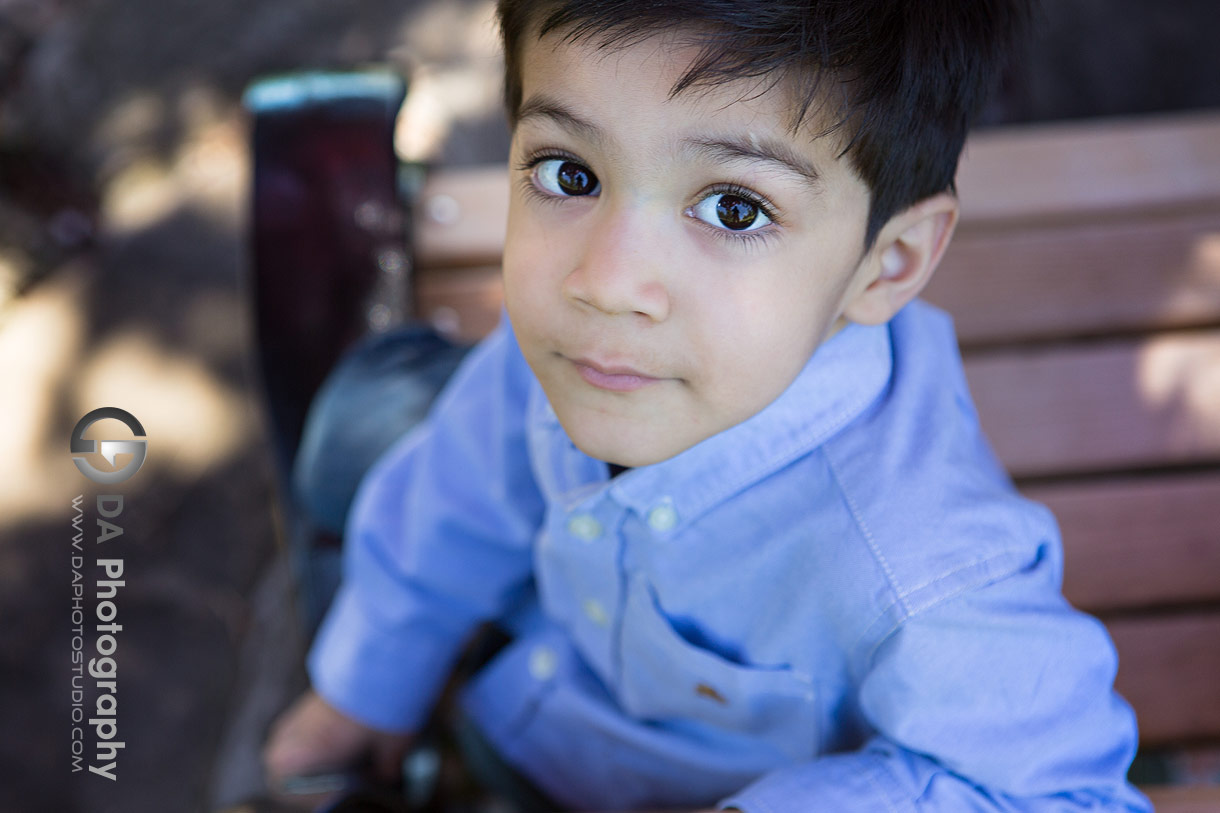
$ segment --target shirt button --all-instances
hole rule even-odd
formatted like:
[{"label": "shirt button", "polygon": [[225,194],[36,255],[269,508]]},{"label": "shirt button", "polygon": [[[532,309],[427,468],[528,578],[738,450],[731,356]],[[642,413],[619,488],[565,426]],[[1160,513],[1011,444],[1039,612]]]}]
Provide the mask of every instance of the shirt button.
[{"label": "shirt button", "polygon": [[556,653],[550,648],[545,646],[537,646],[531,651],[528,666],[531,676],[540,681],[548,680],[555,674],[558,665]]},{"label": "shirt button", "polygon": [[589,514],[579,514],[570,518],[567,525],[568,532],[573,536],[584,541],[594,541],[602,535],[602,527],[599,521]]},{"label": "shirt button", "polygon": [[667,531],[673,528],[677,523],[677,514],[673,507],[667,504],[663,504],[652,509],[649,513],[648,518],[648,522],[651,528],[657,531]]},{"label": "shirt button", "polygon": [[591,621],[599,626],[606,626],[609,621],[608,615],[602,605],[594,599],[586,599],[583,603],[583,609],[586,615]]}]

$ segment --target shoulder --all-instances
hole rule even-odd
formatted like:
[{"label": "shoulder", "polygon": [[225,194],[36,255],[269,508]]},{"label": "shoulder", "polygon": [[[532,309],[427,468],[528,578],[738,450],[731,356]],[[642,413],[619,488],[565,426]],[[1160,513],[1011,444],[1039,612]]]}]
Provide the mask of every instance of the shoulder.
[{"label": "shoulder", "polygon": [[1057,526],[1047,509],[1020,496],[995,457],[983,433],[965,379],[950,318],[942,312],[924,303],[914,303],[895,317],[890,326],[894,361],[891,383],[881,399],[824,447],[827,464],[859,531],[859,537],[888,585],[876,618],[879,630],[954,596],[1002,578],[1038,561],[1057,566],[1060,555]]}]

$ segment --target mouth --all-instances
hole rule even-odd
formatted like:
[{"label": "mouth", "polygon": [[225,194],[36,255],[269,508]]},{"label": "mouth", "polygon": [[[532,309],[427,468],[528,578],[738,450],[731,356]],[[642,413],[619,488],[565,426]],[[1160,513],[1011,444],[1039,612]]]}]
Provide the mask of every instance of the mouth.
[{"label": "mouth", "polygon": [[629,392],[638,390],[655,383],[664,380],[646,375],[642,372],[630,367],[605,365],[584,358],[568,359],[587,383],[598,388],[616,392]]}]

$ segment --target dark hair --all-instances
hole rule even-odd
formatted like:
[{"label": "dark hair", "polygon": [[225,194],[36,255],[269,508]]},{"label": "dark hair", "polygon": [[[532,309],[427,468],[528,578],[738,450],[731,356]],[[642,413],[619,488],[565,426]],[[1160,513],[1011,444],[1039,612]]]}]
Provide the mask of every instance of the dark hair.
[{"label": "dark hair", "polygon": [[793,129],[799,128],[813,110],[828,112],[830,125],[821,135],[843,127],[844,152],[872,192],[865,244],[869,247],[890,217],[926,197],[954,188],[954,177],[968,128],[980,110],[1030,12],[1030,0],[757,0],[748,3],[732,0],[499,0],[497,9],[506,59],[505,102],[512,122],[522,101],[520,49],[522,38],[533,29],[538,37],[561,30],[568,40],[595,39],[602,47],[625,47],[662,31],[683,31],[700,47],[699,55],[671,90],[673,96],[693,87],[749,78],[759,79],[767,89],[788,77],[798,78],[801,91],[795,103]]}]

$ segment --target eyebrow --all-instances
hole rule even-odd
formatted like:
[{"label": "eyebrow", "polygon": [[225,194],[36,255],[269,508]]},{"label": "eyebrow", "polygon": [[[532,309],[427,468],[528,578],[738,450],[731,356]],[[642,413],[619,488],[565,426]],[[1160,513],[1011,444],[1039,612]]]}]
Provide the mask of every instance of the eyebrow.
[{"label": "eyebrow", "polygon": [[684,138],[682,144],[707,157],[718,160],[728,160],[743,159],[778,165],[784,169],[799,176],[816,190],[822,187],[821,175],[814,166],[785,144],[768,139],[708,138]]},{"label": "eyebrow", "polygon": [[533,118],[549,119],[560,126],[576,133],[588,140],[599,144],[604,143],[606,137],[603,129],[599,126],[581,116],[562,104],[544,95],[538,95],[524,102],[519,109],[516,119],[517,123]]},{"label": "eyebrow", "polygon": [[[798,176],[816,191],[822,188],[821,175],[813,165],[786,144],[770,139],[726,137],[702,138],[687,137],[679,142],[681,146],[711,160],[750,160],[775,165]],[[606,141],[605,131],[598,125],[581,116],[561,103],[545,95],[538,95],[523,103],[518,111],[517,122],[533,118],[547,119],[587,140],[600,145]]]}]

